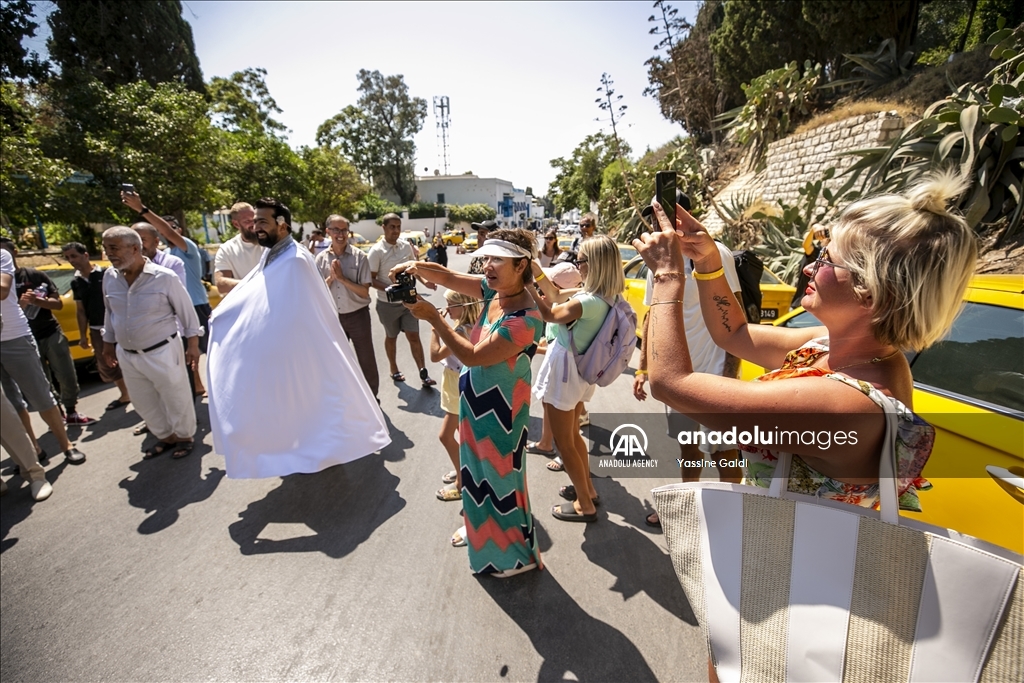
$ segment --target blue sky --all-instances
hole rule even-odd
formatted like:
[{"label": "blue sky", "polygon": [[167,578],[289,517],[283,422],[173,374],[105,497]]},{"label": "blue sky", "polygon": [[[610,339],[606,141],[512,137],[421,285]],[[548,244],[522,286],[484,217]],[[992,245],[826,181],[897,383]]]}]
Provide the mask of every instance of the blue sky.
[{"label": "blue sky", "polygon": [[[628,109],[622,134],[636,152],[656,147],[682,132],[680,127],[663,120],[654,99],[641,96],[647,84],[645,60],[652,55],[656,37],[648,35],[651,2],[453,3],[203,2],[183,1],[183,17],[191,24],[204,77],[225,76],[248,67],[265,67],[269,90],[283,111],[278,117],[291,131],[288,137],[293,146],[312,145],[318,125],[358,99],[356,73],[362,68],[403,75],[412,95],[428,100],[428,116],[417,139],[417,174],[440,167],[439,146],[431,103],[434,95],[448,95],[451,109],[450,172],[500,177],[542,195],[555,175],[549,159],[568,155],[586,135],[603,129],[595,99],[602,72],[609,72]],[[697,2],[679,2],[680,13],[693,19]]]}]

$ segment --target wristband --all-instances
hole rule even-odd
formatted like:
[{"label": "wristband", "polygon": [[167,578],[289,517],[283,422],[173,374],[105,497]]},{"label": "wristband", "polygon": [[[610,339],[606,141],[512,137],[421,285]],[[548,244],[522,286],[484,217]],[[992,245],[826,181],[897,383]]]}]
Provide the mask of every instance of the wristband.
[{"label": "wristband", "polygon": [[140,215],[144,215],[150,212],[149,208],[145,206],[143,206],[139,212]]},{"label": "wristband", "polygon": [[535,276],[534,278],[536,282],[538,282],[544,279],[546,275],[542,272],[541,274]]},{"label": "wristband", "polygon": [[696,280],[705,281],[713,280],[725,275],[724,265],[717,270],[709,273],[700,273],[696,271],[693,271],[693,275]]},{"label": "wristband", "polygon": [[635,377],[645,376],[649,374],[647,370],[645,370],[639,369],[635,371]]}]

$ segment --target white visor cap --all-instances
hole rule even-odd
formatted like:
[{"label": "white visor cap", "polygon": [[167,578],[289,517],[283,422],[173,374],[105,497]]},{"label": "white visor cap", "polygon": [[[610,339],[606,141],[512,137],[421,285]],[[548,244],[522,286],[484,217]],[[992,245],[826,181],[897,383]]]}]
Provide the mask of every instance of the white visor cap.
[{"label": "white visor cap", "polygon": [[513,243],[498,239],[487,239],[482,246],[475,252],[474,256],[486,256],[510,258],[532,258],[532,253]]}]

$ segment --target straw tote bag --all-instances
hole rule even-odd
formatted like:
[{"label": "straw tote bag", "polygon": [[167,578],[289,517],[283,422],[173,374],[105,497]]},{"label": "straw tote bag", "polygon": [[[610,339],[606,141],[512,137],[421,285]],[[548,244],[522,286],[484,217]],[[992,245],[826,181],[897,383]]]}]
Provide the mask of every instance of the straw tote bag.
[{"label": "straw tote bag", "polygon": [[859,682],[1024,681],[1024,592],[1021,555],[950,530],[899,518],[894,463],[895,409],[884,401],[887,421],[885,447],[880,467],[880,511],[785,491],[791,456],[782,453],[770,489],[719,483],[687,483],[665,486],[652,491],[674,567],[700,625],[721,681],[830,681]]}]

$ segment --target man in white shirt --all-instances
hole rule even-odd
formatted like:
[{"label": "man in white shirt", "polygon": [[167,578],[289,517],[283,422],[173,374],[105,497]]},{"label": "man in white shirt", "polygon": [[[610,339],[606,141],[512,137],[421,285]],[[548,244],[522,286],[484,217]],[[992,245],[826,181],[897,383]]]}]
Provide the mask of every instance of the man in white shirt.
[{"label": "man in white shirt", "polygon": [[[198,363],[200,324],[188,292],[173,272],[155,264],[143,256],[141,241],[137,231],[119,226],[104,231],[102,244],[112,266],[104,272],[103,291],[106,312],[103,331],[104,353],[108,364],[120,366],[134,406],[158,441],[143,457],[148,459],[169,451],[175,459],[191,454],[196,428],[196,416],[189,375]],[[179,324],[185,344],[178,342]]]},{"label": "man in white shirt", "polygon": [[37,347],[24,312],[18,302],[15,292],[14,275],[15,271],[13,258],[6,250],[0,249],[0,346],[0,380],[3,384],[3,392],[13,405],[31,440],[39,461],[46,461],[47,455],[40,447],[33,434],[26,399],[33,409],[37,411],[58,441],[60,448],[69,463],[78,465],[86,460],[85,455],[72,444],[67,435],[63,418],[50,391],[50,386],[42,367]]},{"label": "man in white shirt", "polygon": [[424,388],[436,385],[436,381],[430,378],[426,369],[423,347],[419,332],[419,322],[401,302],[392,303],[388,301],[384,290],[393,284],[389,276],[390,269],[402,263],[419,260],[417,251],[407,241],[400,239],[401,219],[397,214],[389,213],[383,217],[384,239],[376,243],[367,254],[370,266],[372,282],[371,286],[378,291],[376,310],[386,332],[385,349],[390,367],[391,379],[397,382],[405,381],[404,375],[399,371],[396,358],[397,348],[397,338],[400,332],[405,332],[413,357],[419,368],[419,375]]},{"label": "man in white shirt", "polygon": [[[695,283],[684,288],[683,313],[686,338],[695,371],[731,377],[738,377],[739,360],[716,345],[706,327],[701,309],[698,289]],[[714,456],[719,460],[734,460],[737,456],[735,450],[724,445],[705,444],[699,445],[680,445],[681,459],[691,461],[710,459],[702,456]],[[634,397],[642,402],[647,396],[644,386],[647,379],[647,348],[649,313],[644,319],[640,362],[634,382]],[[680,431],[698,431],[706,429],[690,418],[666,406],[669,436],[674,440]],[[721,254],[726,280],[740,302],[741,288],[731,251],[721,243],[715,242]],[[718,466],[720,480],[739,484],[742,475],[739,468]],[[700,479],[702,468],[684,467],[682,471],[682,481],[696,481]],[[644,305],[651,307],[653,299],[653,275],[648,271]],[[688,211],[690,205],[689,197],[678,192],[677,203]],[[647,516],[646,523],[651,526],[660,526],[660,520],[656,512]],[[691,278],[692,264],[687,259],[684,266],[684,277]]]},{"label": "man in white shirt", "polygon": [[214,283],[222,295],[227,294],[250,272],[258,266],[265,249],[259,245],[254,228],[255,213],[252,206],[245,202],[238,202],[232,206],[229,215],[231,223],[238,231],[237,235],[221,245],[216,254],[214,264]]},{"label": "man in white shirt", "polygon": [[349,244],[350,224],[346,218],[336,214],[328,217],[325,222],[325,228],[331,239],[331,247],[315,256],[315,263],[331,294],[342,327],[354,347],[361,370],[375,398],[379,389],[379,377],[373,344],[369,306],[370,302],[369,291],[372,280],[368,258],[362,251]]}]

